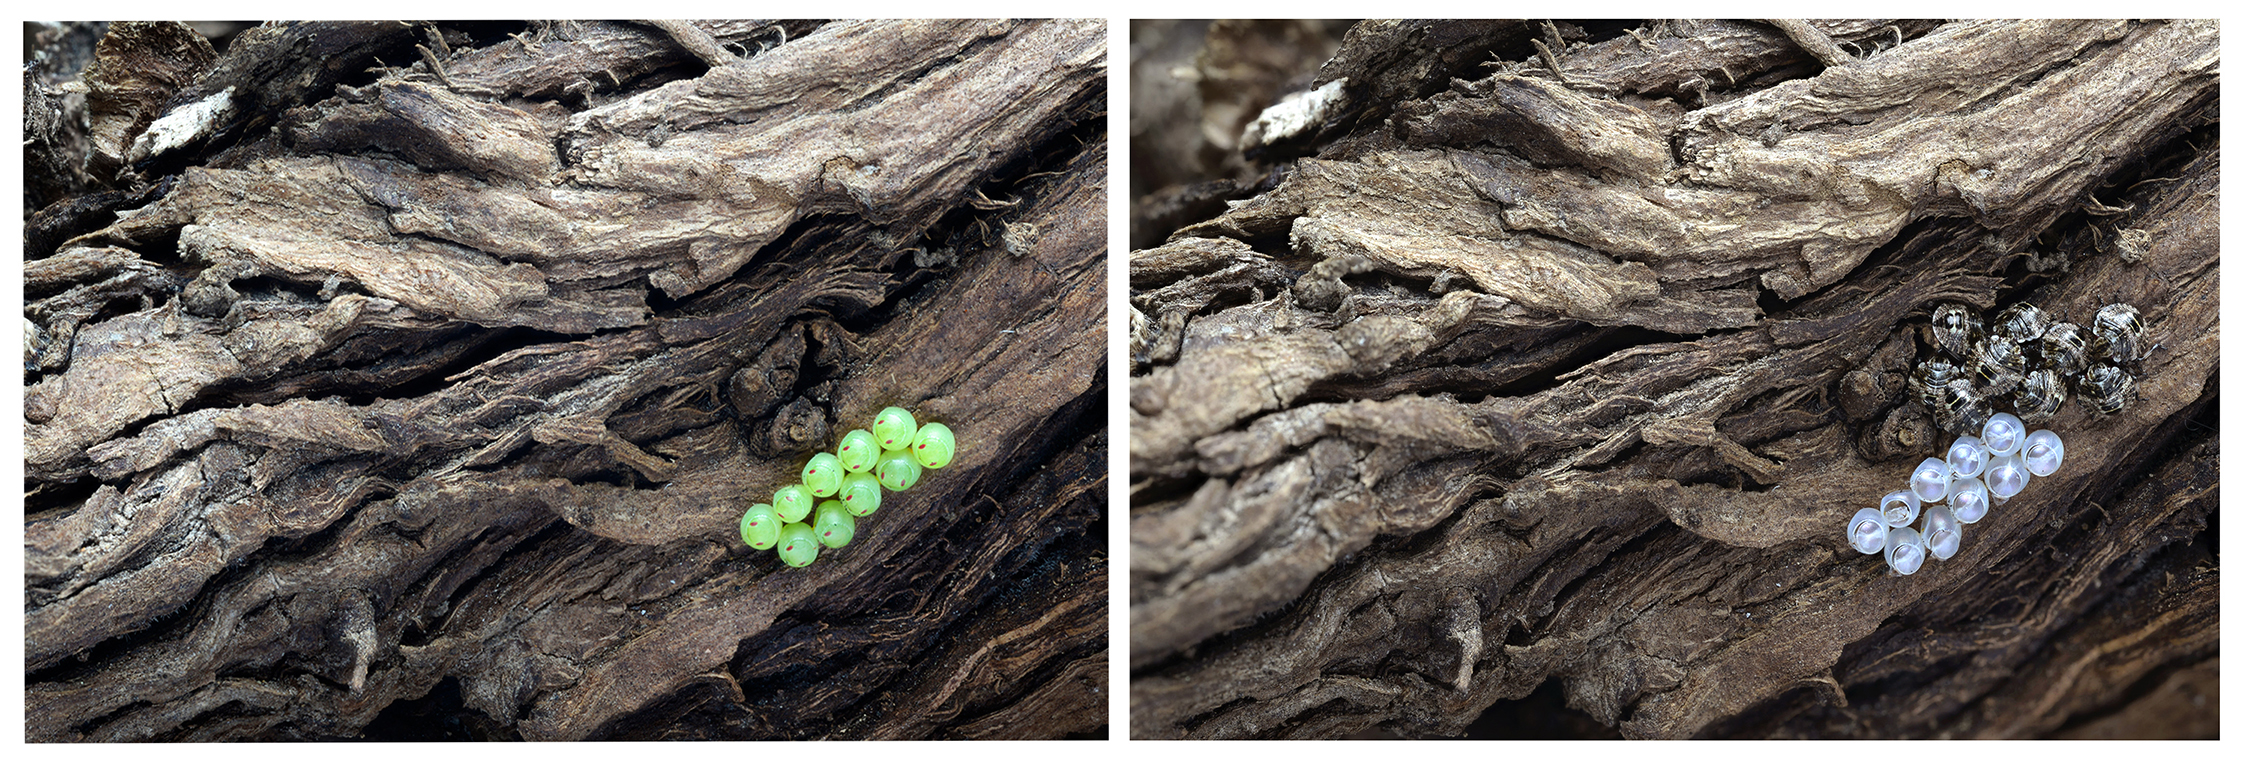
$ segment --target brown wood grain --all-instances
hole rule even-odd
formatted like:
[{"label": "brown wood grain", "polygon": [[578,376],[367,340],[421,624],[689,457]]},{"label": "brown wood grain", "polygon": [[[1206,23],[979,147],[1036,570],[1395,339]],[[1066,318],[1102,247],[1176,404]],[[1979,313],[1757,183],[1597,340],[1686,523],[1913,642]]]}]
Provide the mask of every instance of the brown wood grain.
[{"label": "brown wood grain", "polygon": [[[1226,208],[1131,256],[1131,701],[1136,738],[1478,736],[1494,723],[1557,725],[1548,737],[1864,737],[2215,736],[2218,292],[2217,28],[2214,22],[1812,22],[1787,25],[1833,42],[1850,60],[1821,63],[1781,29],[1755,22],[1616,22],[1604,27],[1498,25],[1482,59],[1421,42],[1490,26],[1375,21],[1355,27],[1313,84],[1354,77],[1303,157],[1280,157]],[[2138,399],[2105,419],[2075,400],[2047,425],[2067,440],[2067,464],[1972,526],[1962,554],[1904,578],[1844,544],[1842,526],[1949,441],[1903,388],[1929,309],[1947,300],[1986,310],[2025,300],[2083,324],[2111,301],[2141,307],[2157,351],[2141,363]],[[2153,725],[2188,702],[2207,706],[2184,724]]]},{"label": "brown wood grain", "polygon": [[[187,144],[130,161],[85,200],[122,208],[27,263],[27,317],[41,336],[27,353],[26,734],[29,740],[1043,738],[1098,734],[1106,725],[1105,39],[1101,20],[869,22],[274,24],[247,31],[167,102],[175,109],[234,87],[234,109]],[[959,455],[861,521],[854,543],[794,570],[736,537],[742,509],[795,480],[806,459],[893,404],[955,429]]]}]

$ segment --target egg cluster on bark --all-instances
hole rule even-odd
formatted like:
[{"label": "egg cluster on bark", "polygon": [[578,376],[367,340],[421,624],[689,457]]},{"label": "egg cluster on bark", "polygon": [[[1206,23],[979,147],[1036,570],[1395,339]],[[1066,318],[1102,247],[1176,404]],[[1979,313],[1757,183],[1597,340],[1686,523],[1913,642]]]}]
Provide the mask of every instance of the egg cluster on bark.
[{"label": "egg cluster on bark", "polygon": [[1880,553],[1897,574],[1914,574],[1932,557],[1943,561],[1958,553],[1965,535],[1964,525],[1977,523],[1996,506],[2023,492],[2031,478],[2050,475],[2058,470],[2065,452],[2060,436],[2049,430],[2027,431],[2025,424],[2012,414],[2002,413],[1989,417],[1977,435],[1957,437],[1943,457],[1924,459],[1909,476],[1908,488],[1884,495],[1877,508],[1862,508],[1847,524],[1846,537],[1854,549],[1867,554]]},{"label": "egg cluster on bark", "polygon": [[2134,371],[2149,349],[2140,310],[2127,303],[2102,306],[2087,325],[2081,327],[2026,302],[2007,306],[1986,319],[1960,303],[1945,303],[1931,311],[1926,339],[1933,352],[1913,366],[1911,391],[1933,413],[1940,428],[1959,435],[1941,458],[1926,458],[1911,472],[1906,489],[1885,494],[1876,507],[1860,509],[1848,522],[1845,536],[1853,548],[1865,554],[1881,553],[1896,574],[1914,574],[1931,558],[1945,561],[1960,551],[1967,525],[1980,521],[1993,507],[2021,493],[2031,480],[2057,471],[2064,455],[2062,439],[2052,431],[2029,428],[2054,418],[2073,392],[2095,416],[2114,415],[2138,394]]},{"label": "egg cluster on bark", "polygon": [[772,503],[753,503],[739,521],[742,542],[758,550],[776,550],[781,561],[792,567],[806,567],[816,559],[822,547],[842,548],[854,538],[857,518],[869,515],[881,504],[883,490],[903,491],[918,483],[922,470],[944,468],[953,458],[955,446],[951,429],[938,422],[918,426],[908,410],[891,406],[879,412],[869,430],[855,429],[842,438],[835,453],[820,452],[808,461],[800,474],[802,483],[785,486],[775,492]]}]

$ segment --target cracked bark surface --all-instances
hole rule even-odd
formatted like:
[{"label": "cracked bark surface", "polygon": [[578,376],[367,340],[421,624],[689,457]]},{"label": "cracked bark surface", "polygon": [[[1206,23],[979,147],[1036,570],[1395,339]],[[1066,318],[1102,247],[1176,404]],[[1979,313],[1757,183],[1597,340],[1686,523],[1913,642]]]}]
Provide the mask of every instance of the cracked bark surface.
[{"label": "cracked bark surface", "polygon": [[[28,200],[26,287],[26,737],[34,741],[264,739],[1022,738],[1098,734],[1106,726],[1105,37],[1102,21],[294,24],[252,28],[212,58],[165,25],[118,25],[101,61],[170,63],[123,98],[88,100],[96,132],[28,143],[93,180]],[[961,453],[862,521],[854,543],[796,571],[737,539],[742,509],[795,479],[806,458],[891,404],[954,427]]]},{"label": "cracked bark surface", "polygon": [[[1226,205],[1131,256],[1131,703],[1136,738],[1508,735],[1516,737],[2215,737],[2217,729],[2218,32],[2216,22],[1809,22],[1850,59],[1828,67],[1781,28],[1759,22],[1365,22],[1351,29],[1312,85],[1349,80],[1300,153],[1224,181]],[[2024,300],[2077,320],[2116,300],[2141,307],[2156,351],[2143,363],[2138,401],[2105,419],[2074,398],[2048,426],[2069,442],[2067,463],[1969,529],[1962,553],[1905,578],[1844,543],[1842,525],[1950,441],[1903,389],[1930,308],[1946,300],[1986,309]],[[1478,57],[1434,41],[1477,40]]]}]

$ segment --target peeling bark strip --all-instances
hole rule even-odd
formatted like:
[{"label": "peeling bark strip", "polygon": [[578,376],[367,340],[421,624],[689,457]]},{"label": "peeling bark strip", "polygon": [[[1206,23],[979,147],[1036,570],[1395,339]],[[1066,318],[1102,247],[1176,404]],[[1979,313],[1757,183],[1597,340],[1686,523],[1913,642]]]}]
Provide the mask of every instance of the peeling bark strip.
[{"label": "peeling bark strip", "polygon": [[[184,26],[119,25],[86,78],[115,78],[158,56],[174,68],[94,85],[102,155],[57,156],[107,189],[29,205],[52,209],[27,267],[26,736],[33,740],[1064,737],[1106,725],[1104,306],[1106,50],[1102,21],[270,24],[245,32],[212,61],[172,49]],[[894,403],[957,427],[955,462],[868,517],[853,547],[794,571],[738,542],[736,519],[842,432]]]},{"label": "peeling bark strip", "polygon": [[[2215,736],[2217,643],[2218,36],[2215,22],[1812,22],[1609,24],[1367,22],[1353,28],[1309,88],[1349,79],[1307,156],[1212,183],[1244,195],[1131,258],[1131,697],[1136,738],[1331,737],[1357,734],[1550,736],[1565,706],[1591,735],[1642,737]],[[1843,542],[1843,524],[1948,442],[1904,388],[1929,308],[1948,300],[1986,309],[2024,300],[2074,318],[2117,300],[2147,308],[2154,341],[2137,404],[2105,420],[2073,405],[2047,424],[2070,442],[2064,468],[1969,529],[1962,553],[1902,581]],[[1193,103],[1139,105],[1160,114],[1195,114]],[[1468,53],[1433,40],[1479,40]]]}]

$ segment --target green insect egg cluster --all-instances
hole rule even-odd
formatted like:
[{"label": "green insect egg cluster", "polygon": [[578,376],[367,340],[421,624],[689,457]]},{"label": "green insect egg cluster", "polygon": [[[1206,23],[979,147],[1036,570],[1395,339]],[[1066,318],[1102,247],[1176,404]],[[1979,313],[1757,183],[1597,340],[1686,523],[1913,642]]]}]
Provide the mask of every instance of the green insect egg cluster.
[{"label": "green insect egg cluster", "polygon": [[918,424],[912,413],[902,408],[892,406],[879,412],[867,429],[852,429],[841,440],[834,453],[820,452],[808,461],[800,473],[802,483],[786,485],[775,492],[771,503],[752,504],[740,520],[742,542],[758,550],[775,550],[781,561],[794,568],[813,564],[822,547],[841,548],[851,543],[856,533],[857,519],[872,514],[882,503],[885,491],[904,492],[919,482],[923,471],[943,468],[952,461],[955,450],[954,432],[941,423]]}]

